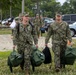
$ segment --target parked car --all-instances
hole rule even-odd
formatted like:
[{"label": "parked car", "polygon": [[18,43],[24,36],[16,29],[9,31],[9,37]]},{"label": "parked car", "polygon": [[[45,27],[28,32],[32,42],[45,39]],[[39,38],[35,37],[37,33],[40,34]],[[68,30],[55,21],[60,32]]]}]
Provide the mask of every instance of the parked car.
[{"label": "parked car", "polygon": [[50,24],[54,22],[53,18],[45,18],[44,20],[44,24],[43,28],[47,31],[48,31],[48,28]]},{"label": "parked car", "polygon": [[9,18],[2,20],[1,24],[4,25],[8,25],[8,26],[12,23],[14,18]]},{"label": "parked car", "polygon": [[46,22],[48,24],[50,24],[55,21],[51,18],[45,18],[44,20],[44,24]]},{"label": "parked car", "polygon": [[75,36],[76,32],[76,22],[74,23],[69,25],[71,32],[71,36]]},{"label": "parked car", "polygon": [[6,25],[8,23],[8,19],[3,19],[5,20],[2,20],[1,24],[4,25]]},{"label": "parked car", "polygon": [[12,17],[13,18],[8,18],[8,23],[9,25],[13,22],[14,18]]},{"label": "parked car", "polygon": [[76,22],[76,14],[66,14],[62,15],[62,17],[63,21],[65,21],[69,24],[71,24],[75,22]]}]

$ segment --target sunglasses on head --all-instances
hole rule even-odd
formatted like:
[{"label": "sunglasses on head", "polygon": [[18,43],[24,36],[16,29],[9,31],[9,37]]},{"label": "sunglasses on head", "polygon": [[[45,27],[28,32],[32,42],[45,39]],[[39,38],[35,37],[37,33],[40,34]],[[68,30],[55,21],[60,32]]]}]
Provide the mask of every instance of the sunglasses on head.
[{"label": "sunglasses on head", "polygon": [[24,16],[27,17],[29,17],[29,15]]},{"label": "sunglasses on head", "polygon": [[62,15],[57,15],[57,17],[60,17]]}]

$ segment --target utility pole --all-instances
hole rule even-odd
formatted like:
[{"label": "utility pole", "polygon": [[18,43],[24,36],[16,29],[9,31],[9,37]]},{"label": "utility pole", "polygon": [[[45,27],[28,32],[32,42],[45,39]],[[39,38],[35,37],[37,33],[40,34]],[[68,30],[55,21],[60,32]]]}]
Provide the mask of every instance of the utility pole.
[{"label": "utility pole", "polygon": [[24,0],[22,0],[22,13],[24,13],[24,7],[25,3]]},{"label": "utility pole", "polygon": [[40,10],[39,1],[37,0],[37,13],[40,14]]}]

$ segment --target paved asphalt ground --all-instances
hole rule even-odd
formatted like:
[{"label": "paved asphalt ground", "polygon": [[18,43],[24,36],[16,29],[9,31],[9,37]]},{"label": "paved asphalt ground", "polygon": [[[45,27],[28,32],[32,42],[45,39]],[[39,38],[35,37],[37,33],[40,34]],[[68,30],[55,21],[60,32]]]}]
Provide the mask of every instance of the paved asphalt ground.
[{"label": "paved asphalt ground", "polygon": [[[12,50],[13,45],[11,37],[11,35],[0,35],[0,51],[3,51]],[[45,37],[40,37],[38,43],[38,47],[40,48],[44,48],[45,46]],[[51,49],[52,43],[51,45],[51,40],[50,38],[48,45]],[[73,39],[76,39],[76,37],[73,37]]]}]

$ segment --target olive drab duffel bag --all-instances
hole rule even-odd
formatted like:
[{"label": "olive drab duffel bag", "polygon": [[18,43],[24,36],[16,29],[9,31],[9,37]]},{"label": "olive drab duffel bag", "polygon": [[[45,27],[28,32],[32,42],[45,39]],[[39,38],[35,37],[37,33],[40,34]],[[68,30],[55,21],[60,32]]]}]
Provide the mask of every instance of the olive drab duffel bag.
[{"label": "olive drab duffel bag", "polygon": [[65,56],[63,60],[66,62],[63,63],[61,64],[69,65],[73,65],[76,58],[76,48],[71,47],[67,47],[67,49],[65,51]]},{"label": "olive drab duffel bag", "polygon": [[15,50],[14,49],[8,57],[7,63],[9,67],[11,72],[13,72],[12,66],[13,67],[18,67],[16,66],[20,65],[23,60],[23,55],[20,54]]},{"label": "olive drab duffel bag", "polygon": [[45,55],[39,50],[37,50],[39,49],[33,46],[32,49],[33,47],[33,51],[31,55],[31,62],[33,72],[35,69],[35,67],[39,66],[43,63],[45,59]]}]

